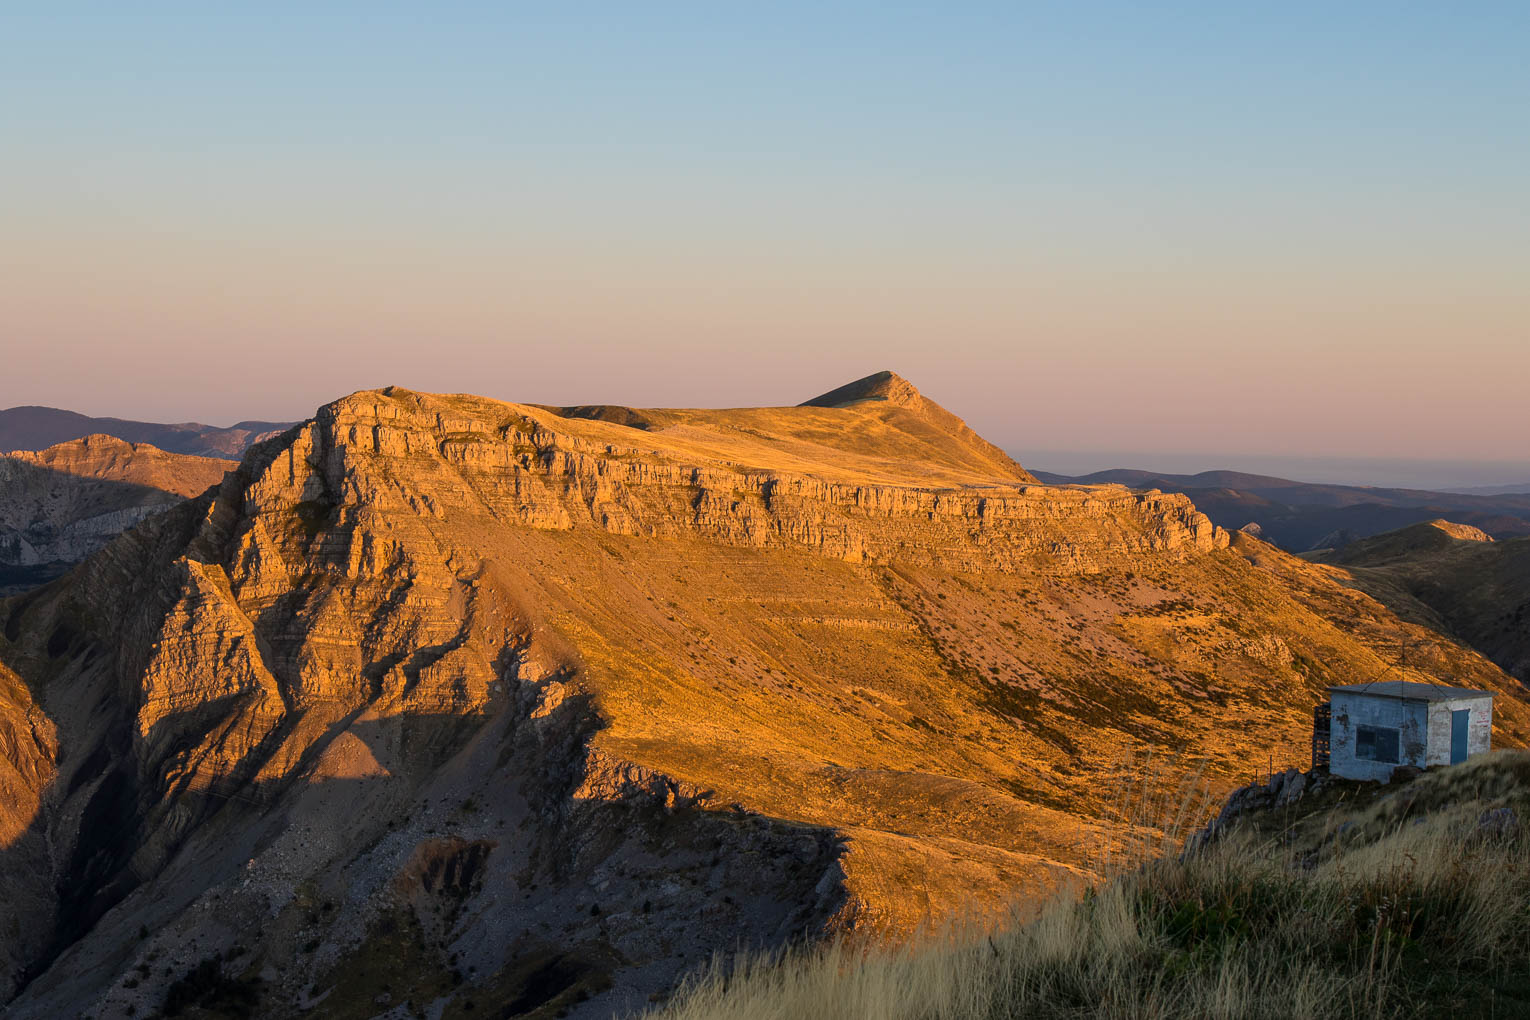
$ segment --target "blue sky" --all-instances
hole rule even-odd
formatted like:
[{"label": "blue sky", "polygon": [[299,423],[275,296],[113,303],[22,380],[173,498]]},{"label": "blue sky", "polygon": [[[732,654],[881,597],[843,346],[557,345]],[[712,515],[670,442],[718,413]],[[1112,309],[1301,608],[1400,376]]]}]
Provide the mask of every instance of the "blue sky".
[{"label": "blue sky", "polygon": [[526,400],[693,404],[787,403],[874,369],[894,367],[1010,448],[1309,455],[1520,457],[1518,391],[1530,373],[1530,128],[1530,5],[1140,4],[1046,5],[295,5],[8,5],[0,15],[0,340],[14,352],[0,399],[156,418],[289,417],[354,388],[392,383]]}]

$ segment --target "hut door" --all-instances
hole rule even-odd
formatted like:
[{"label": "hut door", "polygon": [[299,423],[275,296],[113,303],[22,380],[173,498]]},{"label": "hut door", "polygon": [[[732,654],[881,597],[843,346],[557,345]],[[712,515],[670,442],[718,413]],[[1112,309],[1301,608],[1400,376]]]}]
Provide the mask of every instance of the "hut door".
[{"label": "hut door", "polygon": [[1451,738],[1451,751],[1450,762],[1453,764],[1465,761],[1468,755],[1468,727],[1471,710],[1453,710],[1452,715]]}]

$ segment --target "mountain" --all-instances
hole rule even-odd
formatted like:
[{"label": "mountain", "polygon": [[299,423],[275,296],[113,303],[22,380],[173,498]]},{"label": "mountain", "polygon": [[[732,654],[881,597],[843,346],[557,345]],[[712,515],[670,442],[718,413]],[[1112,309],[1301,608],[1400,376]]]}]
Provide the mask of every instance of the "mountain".
[{"label": "mountain", "polygon": [[232,461],[169,453],[146,444],[132,444],[106,435],[91,435],[36,451],[0,455],[0,595],[16,593],[58,576],[115,537],[147,517],[207,490],[237,465]]},{"label": "mountain", "polygon": [[1443,520],[1435,520],[1358,541],[1339,549],[1314,553],[1312,559],[1342,568],[1354,584],[1401,615],[1451,635],[1474,648],[1522,682],[1530,683],[1530,539],[1520,538],[1497,542],[1479,529]]},{"label": "mountain", "polygon": [[1530,494],[1530,482],[1519,483],[1521,484],[1470,487],[1454,490],[1465,494],[1484,495],[1503,495]]},{"label": "mountain", "polygon": [[[436,1015],[607,1015],[640,1006],[715,952],[846,931],[875,939],[967,917],[978,923],[1098,876],[1118,851],[1149,836],[1114,793],[1144,755],[1203,766],[1213,788],[1230,789],[1266,766],[1307,760],[1312,708],[1328,686],[1387,670],[1399,634],[1411,636],[1410,671],[1501,692],[1494,724],[1500,746],[1530,742],[1530,711],[1513,680],[1475,652],[1396,616],[1325,568],[1216,527],[1182,495],[1041,484],[902,379],[886,373],[797,407],[696,410],[542,406],[392,389],[356,393],[321,408],[311,422],[253,447],[217,489],[143,522],[56,583],[0,604],[0,972],[13,1017],[210,1010],[359,1017],[427,1007]],[[1141,797],[1168,797],[1177,787],[1170,768],[1140,781]]]},{"label": "mountain", "polygon": [[1289,551],[1298,552],[1339,544],[1443,516],[1481,528],[1498,538],[1530,535],[1530,493],[1465,493],[1308,483],[1231,471],[1210,471],[1192,475],[1160,474],[1142,470],[1113,469],[1082,476],[1065,476],[1037,470],[1036,477],[1050,484],[1123,484],[1135,489],[1151,489],[1184,493],[1217,525],[1231,530],[1256,522],[1263,537]]},{"label": "mountain", "polygon": [[107,435],[135,444],[148,444],[167,452],[219,458],[238,458],[255,442],[289,429],[293,423],[246,421],[224,428],[197,423],[159,424],[105,417],[93,417],[66,410],[37,406],[19,406],[0,410],[0,451],[36,451],[91,435]]}]

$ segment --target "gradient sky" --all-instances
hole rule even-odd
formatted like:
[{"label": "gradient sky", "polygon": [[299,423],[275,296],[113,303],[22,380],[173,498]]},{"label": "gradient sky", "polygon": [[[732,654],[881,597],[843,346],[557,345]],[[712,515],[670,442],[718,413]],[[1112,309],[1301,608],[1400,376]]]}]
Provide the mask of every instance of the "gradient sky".
[{"label": "gradient sky", "polygon": [[1239,456],[1530,460],[1530,4],[1009,4],[245,4],[4,4],[0,28],[0,407],[30,402],[153,420],[297,419],[345,391],[390,384],[540,402],[719,405],[795,402],[875,369],[894,368],[1010,450],[1191,452],[1237,467]]}]

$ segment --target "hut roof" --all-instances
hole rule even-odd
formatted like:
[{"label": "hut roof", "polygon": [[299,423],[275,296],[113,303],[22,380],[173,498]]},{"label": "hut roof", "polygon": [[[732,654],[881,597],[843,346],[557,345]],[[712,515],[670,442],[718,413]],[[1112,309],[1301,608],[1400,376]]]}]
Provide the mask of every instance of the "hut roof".
[{"label": "hut roof", "polygon": [[1493,691],[1470,689],[1425,683],[1395,680],[1365,684],[1330,686],[1329,691],[1409,700],[1442,701],[1470,698],[1495,696]]}]

